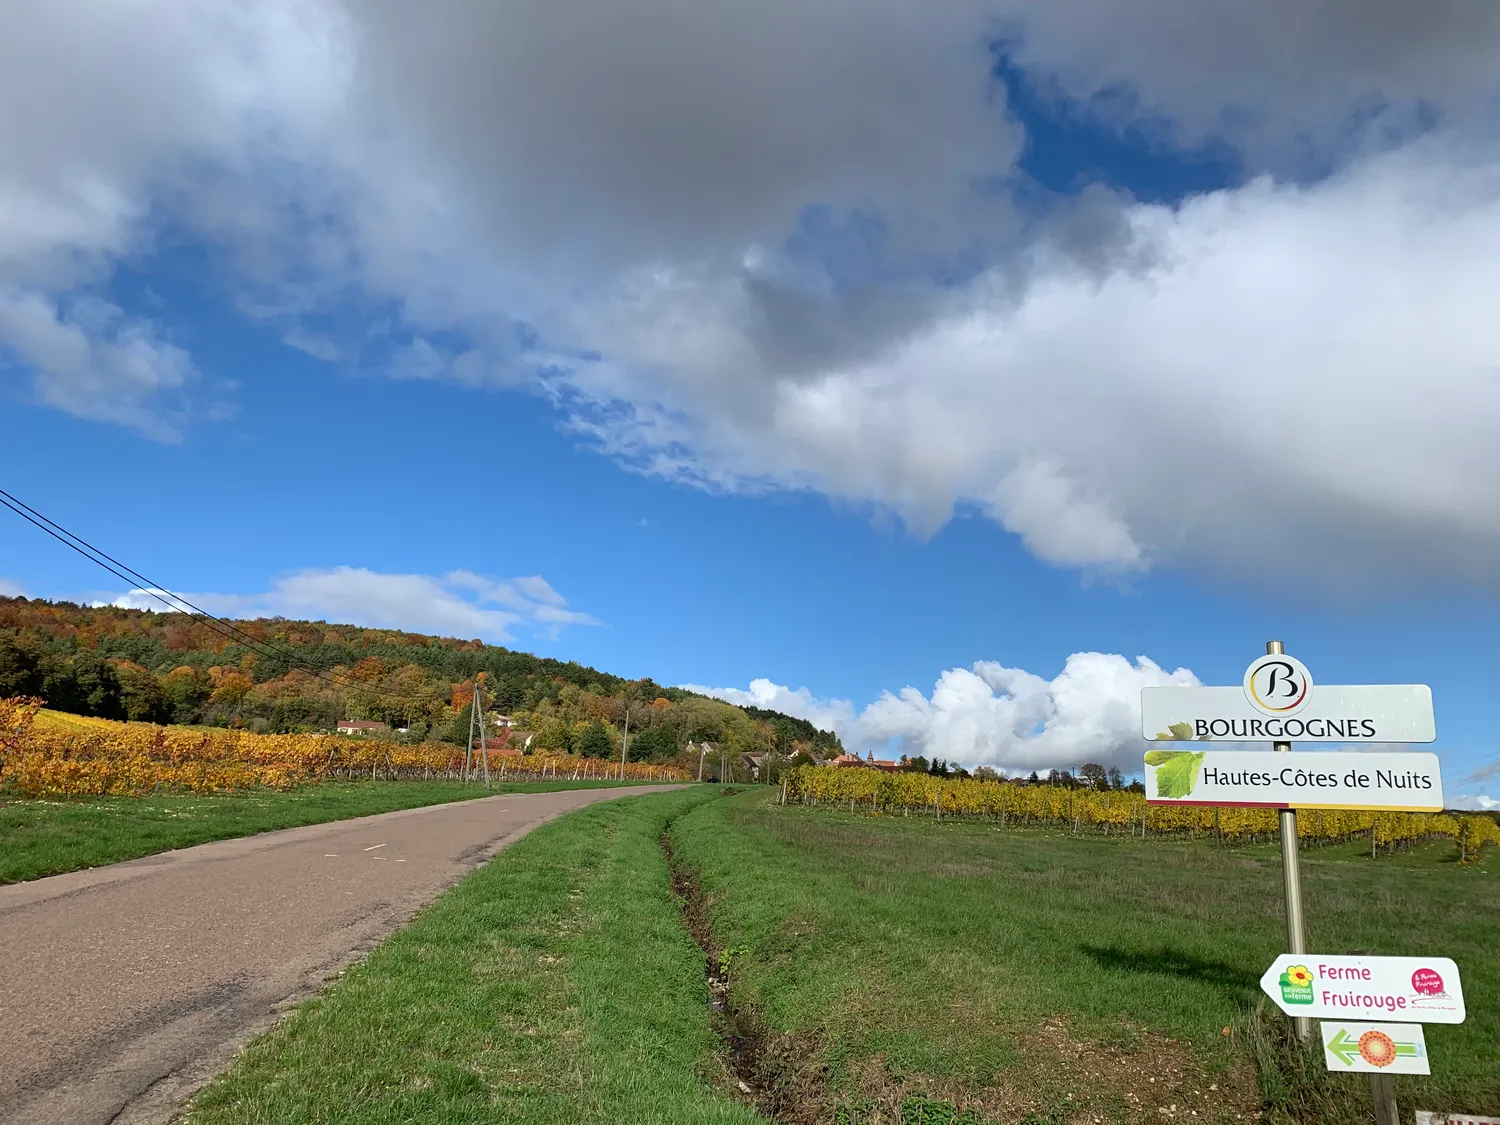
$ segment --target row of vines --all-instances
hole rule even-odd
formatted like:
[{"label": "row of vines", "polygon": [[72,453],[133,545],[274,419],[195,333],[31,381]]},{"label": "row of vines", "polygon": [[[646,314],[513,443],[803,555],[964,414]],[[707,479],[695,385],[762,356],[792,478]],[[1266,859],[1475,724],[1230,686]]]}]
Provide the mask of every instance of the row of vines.
[{"label": "row of vines", "polygon": [[[0,699],[0,792],[25,797],[140,795],[156,792],[217,793],[262,787],[284,789],[328,779],[460,779],[466,766],[463,748],[440,742],[409,744],[312,734],[269,735],[230,730],[207,730],[93,719],[71,724],[38,722],[39,700]],[[488,762],[492,780],[621,778],[621,763],[563,755],[508,756],[492,752]],[[668,766],[628,763],[622,768],[625,780],[686,780],[681,771]],[[475,750],[471,772],[482,768]]]},{"label": "row of vines", "polygon": [[[1270,841],[1279,836],[1277,811],[1263,808],[1212,808],[1200,806],[1149,804],[1143,794],[1120,790],[1105,791],[967,779],[948,779],[916,772],[889,773],[873,769],[802,766],[789,772],[783,781],[782,800],[898,815],[924,814],[937,818],[976,818],[1005,824],[1051,826],[1145,837],[1205,835],[1243,843]],[[1395,848],[1438,836],[1456,840],[1465,861],[1487,844],[1500,844],[1500,827],[1491,816],[1307,809],[1298,815],[1298,837],[1307,844],[1368,840],[1372,847]]]}]

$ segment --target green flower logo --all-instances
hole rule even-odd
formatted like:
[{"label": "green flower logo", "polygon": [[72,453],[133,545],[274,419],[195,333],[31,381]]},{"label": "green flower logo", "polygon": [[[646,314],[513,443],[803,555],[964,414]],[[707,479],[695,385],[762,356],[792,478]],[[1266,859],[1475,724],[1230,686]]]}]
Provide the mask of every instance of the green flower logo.
[{"label": "green flower logo", "polygon": [[1291,1004],[1310,1004],[1314,1001],[1313,989],[1314,975],[1306,966],[1291,965],[1278,978],[1284,1002]]}]

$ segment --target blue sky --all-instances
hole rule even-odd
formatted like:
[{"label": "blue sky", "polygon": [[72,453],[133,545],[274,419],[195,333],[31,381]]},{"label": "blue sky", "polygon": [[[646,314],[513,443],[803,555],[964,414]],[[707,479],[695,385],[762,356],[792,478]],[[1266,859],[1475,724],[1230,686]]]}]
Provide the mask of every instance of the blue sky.
[{"label": "blue sky", "polygon": [[[1294,39],[1257,5],[1228,5],[1184,57],[1163,57],[1123,7],[1096,9],[1098,28],[996,4],[954,3],[914,30],[898,5],[878,4],[851,38],[836,2],[768,8],[732,30],[706,12],[641,44],[569,40],[577,83],[556,78],[557,27],[508,24],[489,5],[451,3],[415,47],[400,15],[355,17],[335,2],[209,15],[167,1],[148,28],[29,14],[10,78],[34,94],[0,140],[0,401],[9,418],[0,485],[148,576],[227,612],[284,612],[466,635],[773,705],[838,725],[847,742],[1015,767],[1140,759],[1121,701],[1178,667],[1209,683],[1235,683],[1268,637],[1282,638],[1322,682],[1429,682],[1450,795],[1500,798],[1487,701],[1495,674],[1500,333],[1485,314],[1500,243],[1500,155],[1493,138],[1495,20],[1425,27],[1428,54],[1400,54],[1413,28],[1369,26],[1355,49],[1305,24]],[[108,576],[15,519],[0,532],[0,581],[35,597],[109,599],[125,592]],[[765,43],[778,43],[783,79],[770,79]]]}]

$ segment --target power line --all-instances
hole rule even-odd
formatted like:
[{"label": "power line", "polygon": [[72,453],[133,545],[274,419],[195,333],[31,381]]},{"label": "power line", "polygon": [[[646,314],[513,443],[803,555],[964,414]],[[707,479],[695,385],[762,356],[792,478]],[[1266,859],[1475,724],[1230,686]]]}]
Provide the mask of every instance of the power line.
[{"label": "power line", "polygon": [[418,703],[425,702],[416,696],[374,685],[344,683],[312,667],[294,651],[255,637],[228,620],[220,618],[147,578],[0,488],[0,503],[47,534],[141,592],[150,596],[175,612],[184,612],[201,617],[211,629],[227,639],[251,650],[262,656],[287,660],[311,676],[342,688],[365,691]]}]

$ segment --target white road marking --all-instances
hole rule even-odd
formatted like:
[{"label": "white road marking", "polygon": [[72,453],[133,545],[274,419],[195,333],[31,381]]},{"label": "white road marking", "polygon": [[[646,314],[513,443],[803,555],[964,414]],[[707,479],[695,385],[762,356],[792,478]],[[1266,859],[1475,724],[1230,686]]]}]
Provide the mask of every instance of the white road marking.
[{"label": "white road marking", "polygon": [[384,843],[382,843],[363,849],[363,851],[367,852],[375,850],[383,847],[387,845]]},{"label": "white road marking", "polygon": [[338,855],[335,853],[324,853],[324,858],[338,858]]}]

